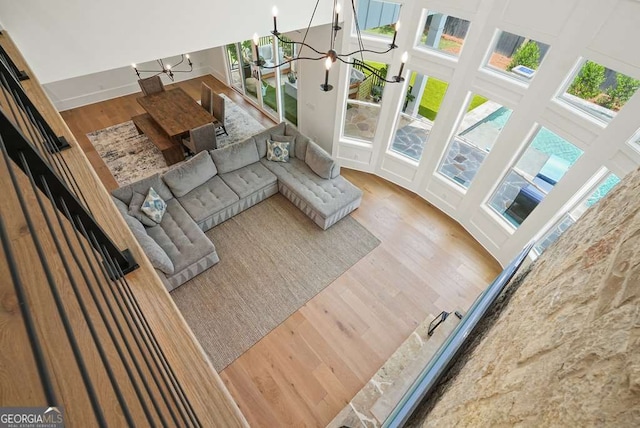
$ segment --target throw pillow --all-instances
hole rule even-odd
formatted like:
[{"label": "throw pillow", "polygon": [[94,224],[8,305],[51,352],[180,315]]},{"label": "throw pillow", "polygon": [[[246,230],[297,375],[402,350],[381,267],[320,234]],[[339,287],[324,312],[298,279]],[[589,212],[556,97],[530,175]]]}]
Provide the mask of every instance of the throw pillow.
[{"label": "throw pillow", "polygon": [[289,162],[289,147],[290,143],[286,142],[280,142],[269,140],[267,142],[267,160],[271,161],[282,162]]},{"label": "throw pillow", "polygon": [[295,157],[296,136],[291,136],[276,134],[271,134],[270,136],[271,141],[280,142],[288,142],[289,144],[289,153],[290,157]]},{"label": "throw pillow", "polygon": [[340,171],[339,165],[329,156],[329,154],[313,141],[309,141],[307,147],[305,162],[317,175],[325,179],[330,179],[335,178],[339,175]]},{"label": "throw pillow", "polygon": [[166,203],[165,203],[151,186],[147,195],[142,205],[141,210],[150,218],[157,223],[160,223],[165,212],[167,207]]},{"label": "throw pillow", "polygon": [[150,227],[156,226],[158,224],[141,210],[143,204],[145,200],[145,195],[137,192],[134,192],[130,203],[128,209],[128,214],[133,217],[139,221],[144,225]]}]

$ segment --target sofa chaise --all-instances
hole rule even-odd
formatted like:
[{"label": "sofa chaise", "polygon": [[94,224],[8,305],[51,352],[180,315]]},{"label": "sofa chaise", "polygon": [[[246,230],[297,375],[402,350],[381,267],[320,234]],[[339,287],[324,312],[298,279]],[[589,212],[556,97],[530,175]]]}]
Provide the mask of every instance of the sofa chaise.
[{"label": "sofa chaise", "polygon": [[[300,209],[320,227],[325,230],[357,208],[361,203],[362,191],[341,176],[339,166],[323,149],[292,126],[282,123],[242,141],[216,150],[200,152],[191,159],[172,168],[161,175],[157,174],[113,191],[112,196],[119,211],[169,291],[174,289],[220,261],[215,248],[205,232],[242,211],[279,192]],[[147,216],[142,208],[152,188],[166,206],[165,214],[155,221]],[[269,140],[287,141],[289,160],[282,163],[266,159]]]}]

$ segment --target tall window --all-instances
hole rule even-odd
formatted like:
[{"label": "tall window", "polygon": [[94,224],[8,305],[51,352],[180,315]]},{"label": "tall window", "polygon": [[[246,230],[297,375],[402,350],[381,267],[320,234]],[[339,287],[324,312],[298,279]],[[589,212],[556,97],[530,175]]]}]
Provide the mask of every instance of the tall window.
[{"label": "tall window", "polygon": [[502,73],[508,77],[522,81],[526,84],[533,79],[536,71],[542,62],[549,48],[546,44],[511,33],[503,31],[499,31],[495,44],[487,62],[486,67],[492,70]]},{"label": "tall window", "polygon": [[369,143],[373,141],[379,119],[381,101],[386,83],[366,68],[374,68],[383,76],[387,75],[388,65],[371,61],[361,61],[354,59],[355,65],[349,67],[349,87],[343,129],[343,137]]},{"label": "tall window", "polygon": [[[401,4],[389,1],[371,0],[359,0],[357,6],[357,26],[362,33],[377,37],[391,40],[395,30],[394,24],[398,21],[400,13]],[[356,26],[354,24],[354,32]]]},{"label": "tall window", "polygon": [[577,68],[569,85],[560,96],[561,100],[567,103],[572,107],[580,110],[601,121],[608,123],[633,95],[640,86],[640,81],[634,78],[610,69],[593,61],[586,60]]},{"label": "tall window", "polygon": [[420,161],[425,146],[448,87],[448,82],[414,72],[409,79],[409,86],[404,98],[402,107],[396,122],[396,127],[389,150],[416,161]]},{"label": "tall window", "polygon": [[635,134],[629,141],[628,143],[635,151],[640,152],[640,130],[638,130]]},{"label": "tall window", "polygon": [[510,117],[512,110],[479,95],[470,95],[468,104],[465,106],[466,112],[461,121],[456,134],[450,143],[439,168],[440,173],[465,188],[469,187],[477,172]]},{"label": "tall window", "polygon": [[561,179],[584,152],[544,127],[540,127],[534,136],[529,146],[520,158],[515,167],[511,168],[496,190],[489,202],[489,206],[515,227],[519,226],[531,213]]},{"label": "tall window", "polygon": [[231,86],[241,91],[242,91],[243,85],[243,73],[241,61],[241,52],[238,48],[238,44],[236,43],[225,45],[225,49],[227,56]]},{"label": "tall window", "polygon": [[[280,68],[282,89],[283,115],[286,120],[294,125],[298,124],[297,109],[298,87],[298,75],[296,67],[296,62],[292,61]],[[290,60],[297,55],[296,49],[296,45],[289,43],[285,43],[278,41],[279,50],[279,54],[281,62]],[[282,35],[280,37],[285,40],[289,40],[286,36]]]},{"label": "tall window", "polygon": [[459,56],[461,51],[470,25],[469,21],[434,11],[426,11],[425,14],[423,31],[419,40],[418,47],[422,47],[439,51],[452,56]]},{"label": "tall window", "polygon": [[[252,40],[247,40],[237,43],[226,45],[225,49],[227,54],[232,87],[242,93],[276,120],[282,118],[297,126],[297,94],[298,76],[293,62],[286,62],[296,55],[295,48],[292,44],[279,41],[274,45],[274,36],[264,36],[259,38],[255,47]],[[256,66],[255,59],[256,52],[260,60],[260,67]],[[280,35],[283,40],[289,40],[285,35]]]}]

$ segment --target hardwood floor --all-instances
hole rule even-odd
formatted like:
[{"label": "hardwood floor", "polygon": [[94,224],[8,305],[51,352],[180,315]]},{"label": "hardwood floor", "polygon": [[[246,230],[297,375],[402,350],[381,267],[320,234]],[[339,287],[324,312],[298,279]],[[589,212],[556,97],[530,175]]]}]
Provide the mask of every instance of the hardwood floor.
[{"label": "hardwood floor", "polygon": [[[501,270],[497,262],[459,225],[416,195],[373,175],[344,169],[343,175],[364,191],[363,203],[352,215],[381,240],[381,244],[224,370],[220,375],[249,422],[253,427],[308,426],[325,426],[349,401],[425,317],[444,310],[467,309],[480,292]],[[108,189],[115,188],[115,181],[86,138],[85,133],[125,121],[142,112],[133,95],[63,112],[63,117],[82,145]],[[268,127],[272,122],[212,76],[202,78],[217,92],[224,92]],[[195,98],[199,96],[199,78],[178,84]]]}]

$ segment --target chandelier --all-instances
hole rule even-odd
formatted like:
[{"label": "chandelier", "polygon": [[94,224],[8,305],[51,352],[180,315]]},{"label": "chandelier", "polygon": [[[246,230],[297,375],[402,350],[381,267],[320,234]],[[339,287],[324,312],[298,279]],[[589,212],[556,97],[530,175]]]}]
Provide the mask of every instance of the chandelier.
[{"label": "chandelier", "polygon": [[[389,83],[398,83],[406,80],[402,76],[404,66],[408,58],[407,51],[402,56],[399,72],[389,80],[376,69],[364,63],[364,52],[376,54],[385,54],[398,47],[395,43],[400,24],[399,20],[394,25],[394,32],[392,41],[387,50],[379,51],[365,49],[362,39],[358,20],[354,19],[357,38],[359,49],[348,53],[338,53],[335,49],[337,34],[342,29],[339,24],[340,5],[337,0],[333,0],[333,18],[330,33],[330,46],[328,52],[322,52],[305,42],[308,33],[315,15],[320,0],[317,0],[302,42],[298,42],[283,38],[277,28],[277,17],[278,11],[276,6],[273,7],[273,30],[271,34],[284,44],[295,45],[299,46],[296,56],[271,66],[266,66],[264,60],[260,59],[258,47],[259,39],[257,32],[253,38],[256,58],[255,65],[265,69],[275,69],[294,61],[303,60],[311,60],[315,61],[324,60],[326,70],[324,83],[320,85],[322,91],[331,91],[334,87],[328,83],[329,75],[332,64],[338,61],[348,65],[355,65],[365,69],[382,81]],[[300,56],[303,46],[314,52],[316,56]],[[353,16],[357,17],[354,0],[350,0]],[[356,64],[352,57],[359,54],[362,60]]]},{"label": "chandelier", "polygon": [[[182,54],[180,61],[173,65],[169,64],[165,64],[162,59],[158,59],[157,62],[161,70],[142,70],[138,69],[135,63],[131,64],[131,65],[139,79],[142,78],[140,73],[154,73],[154,75],[149,77],[157,76],[163,73],[167,75],[171,81],[174,81],[174,73],[187,72],[191,72],[193,69],[193,65],[190,59],[189,54]],[[184,63],[186,58],[189,68],[188,70],[178,70],[177,67]]]}]

